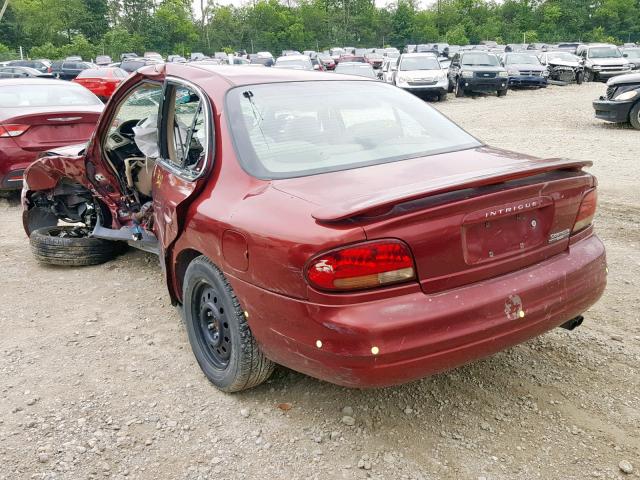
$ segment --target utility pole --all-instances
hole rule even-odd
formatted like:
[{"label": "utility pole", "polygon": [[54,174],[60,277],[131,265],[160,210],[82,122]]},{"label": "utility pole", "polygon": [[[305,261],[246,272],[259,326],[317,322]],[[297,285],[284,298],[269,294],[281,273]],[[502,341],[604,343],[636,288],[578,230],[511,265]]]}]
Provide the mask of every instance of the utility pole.
[{"label": "utility pole", "polygon": [[2,8],[0,11],[0,21],[1,21],[6,10],[9,2],[9,0],[5,0]]}]

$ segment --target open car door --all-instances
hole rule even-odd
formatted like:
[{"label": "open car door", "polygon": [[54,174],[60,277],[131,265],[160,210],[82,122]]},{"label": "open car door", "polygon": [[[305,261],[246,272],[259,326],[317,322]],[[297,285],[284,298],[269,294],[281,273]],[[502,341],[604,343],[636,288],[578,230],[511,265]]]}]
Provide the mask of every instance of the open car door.
[{"label": "open car door", "polygon": [[161,264],[166,268],[167,254],[182,228],[186,209],[194,196],[203,186],[213,153],[213,129],[210,103],[202,91],[195,86],[182,83],[178,80],[168,79],[165,83],[164,98],[159,123],[159,140],[160,154],[154,169],[152,191],[154,219],[154,231],[159,242]]}]

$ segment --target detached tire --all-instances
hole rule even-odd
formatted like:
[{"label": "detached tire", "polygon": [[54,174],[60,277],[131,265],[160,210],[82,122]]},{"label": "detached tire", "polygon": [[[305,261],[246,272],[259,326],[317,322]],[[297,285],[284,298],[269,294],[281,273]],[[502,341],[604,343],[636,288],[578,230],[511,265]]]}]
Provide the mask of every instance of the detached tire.
[{"label": "detached tire", "polygon": [[110,241],[88,237],[88,231],[82,227],[62,226],[49,226],[34,230],[30,236],[31,249],[34,256],[39,262],[46,264],[68,266],[84,266],[102,264],[115,257],[120,249],[119,242]]},{"label": "detached tire", "polygon": [[232,288],[221,271],[206,257],[200,256],[190,263],[185,274],[183,285],[184,299],[184,317],[189,340],[196,359],[206,377],[219,389],[226,392],[236,392],[257,386],[269,378],[273,371],[275,364],[265,357],[252,334],[243,310]]}]

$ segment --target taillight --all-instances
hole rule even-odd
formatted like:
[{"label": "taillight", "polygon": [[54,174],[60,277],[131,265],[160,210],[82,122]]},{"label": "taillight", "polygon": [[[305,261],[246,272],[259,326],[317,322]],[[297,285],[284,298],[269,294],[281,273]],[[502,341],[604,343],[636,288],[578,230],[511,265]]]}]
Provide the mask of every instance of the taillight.
[{"label": "taillight", "polygon": [[322,290],[345,291],[372,288],[409,281],[415,278],[414,262],[408,246],[399,240],[379,240],[349,246],[331,251],[313,258],[306,266],[306,277],[312,286]]},{"label": "taillight", "polygon": [[592,224],[596,212],[597,202],[597,190],[593,189],[586,193],[583,198],[581,203],[577,217],[572,230],[572,234],[580,231]]},{"label": "taillight", "polygon": [[25,133],[30,127],[29,125],[15,124],[5,124],[0,126],[0,138],[12,137],[16,137],[21,135]]}]

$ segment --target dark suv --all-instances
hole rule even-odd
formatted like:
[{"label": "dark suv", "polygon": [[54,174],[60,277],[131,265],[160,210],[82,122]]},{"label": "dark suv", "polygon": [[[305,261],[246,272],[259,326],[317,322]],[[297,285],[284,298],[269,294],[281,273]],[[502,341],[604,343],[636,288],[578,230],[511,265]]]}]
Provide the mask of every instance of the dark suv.
[{"label": "dark suv", "polygon": [[94,67],[91,63],[79,61],[56,61],[52,64],[51,71],[52,75],[60,79],[67,80],[71,80],[77,77],[81,71],[92,68]]},{"label": "dark suv", "polygon": [[497,56],[489,52],[481,51],[465,51],[455,54],[451,62],[448,73],[448,88],[450,93],[454,91],[457,97],[461,97],[470,92],[496,92],[498,96],[503,96],[507,94],[508,82],[508,75],[506,69],[502,67]]}]

